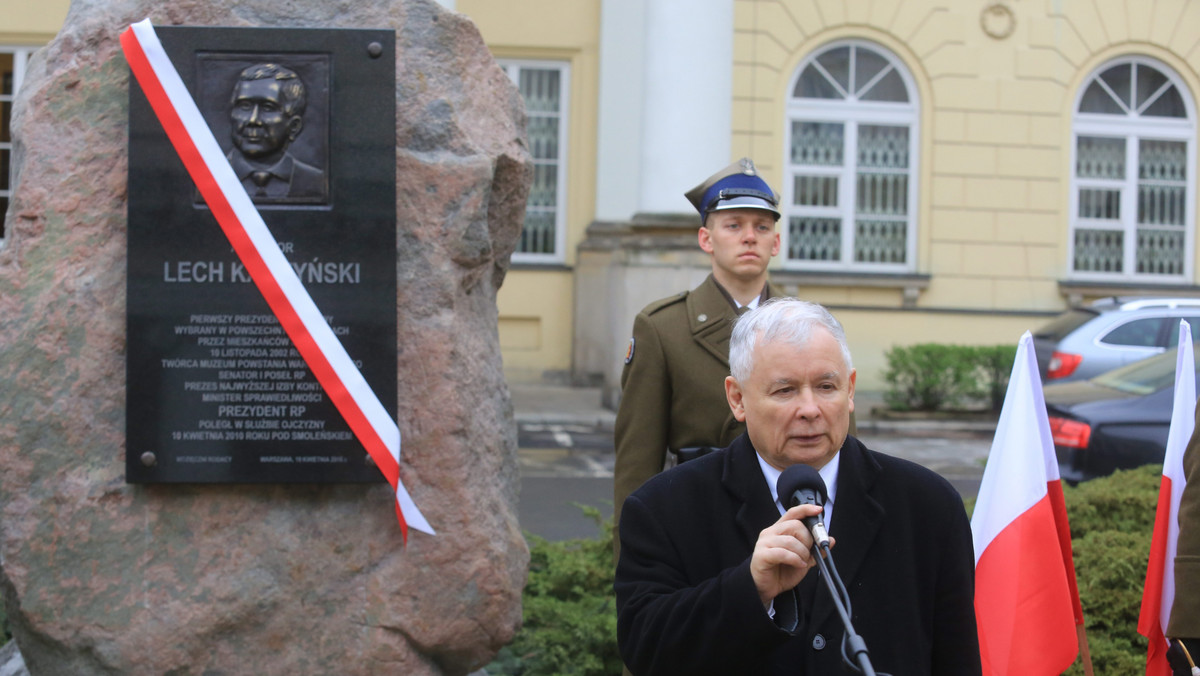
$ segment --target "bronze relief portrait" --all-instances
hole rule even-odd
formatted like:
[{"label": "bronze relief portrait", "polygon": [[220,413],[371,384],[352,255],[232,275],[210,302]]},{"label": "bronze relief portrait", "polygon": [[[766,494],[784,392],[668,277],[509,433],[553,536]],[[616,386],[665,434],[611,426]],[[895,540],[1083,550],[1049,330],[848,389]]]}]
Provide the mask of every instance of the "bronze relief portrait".
[{"label": "bronze relief portrait", "polygon": [[327,56],[298,54],[278,55],[235,55],[206,53],[198,55],[198,104],[239,180],[253,201],[262,205],[322,205],[329,203],[329,65]]}]

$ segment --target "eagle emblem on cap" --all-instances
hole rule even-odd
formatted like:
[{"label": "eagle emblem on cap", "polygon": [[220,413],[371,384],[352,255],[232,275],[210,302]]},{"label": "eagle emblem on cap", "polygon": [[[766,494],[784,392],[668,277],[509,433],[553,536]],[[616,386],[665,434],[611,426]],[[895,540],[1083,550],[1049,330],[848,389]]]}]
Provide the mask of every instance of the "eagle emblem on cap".
[{"label": "eagle emblem on cap", "polygon": [[746,175],[752,176],[756,175],[756,169],[752,159],[743,157],[739,163],[742,169],[742,173]]}]

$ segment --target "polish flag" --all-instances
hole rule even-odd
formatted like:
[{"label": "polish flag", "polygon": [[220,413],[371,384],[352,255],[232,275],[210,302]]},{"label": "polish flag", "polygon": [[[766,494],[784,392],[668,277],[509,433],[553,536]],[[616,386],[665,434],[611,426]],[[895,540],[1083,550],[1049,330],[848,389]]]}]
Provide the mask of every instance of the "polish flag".
[{"label": "polish flag", "polygon": [[1166,659],[1167,643],[1165,632],[1174,598],[1174,562],[1179,531],[1178,518],[1180,499],[1186,483],[1183,465],[1184,452],[1194,429],[1194,409],[1197,401],[1193,345],[1188,321],[1181,321],[1176,365],[1174,399],[1148,565],[1138,626],[1138,632],[1149,640],[1146,668],[1147,676],[1168,676],[1172,673]]},{"label": "polish flag", "polygon": [[976,560],[975,606],[984,676],[1033,676],[1062,674],[1075,660],[1078,653],[1077,627],[1082,621],[1060,478],[1030,332],[1021,337],[1008,387],[971,522]]}]

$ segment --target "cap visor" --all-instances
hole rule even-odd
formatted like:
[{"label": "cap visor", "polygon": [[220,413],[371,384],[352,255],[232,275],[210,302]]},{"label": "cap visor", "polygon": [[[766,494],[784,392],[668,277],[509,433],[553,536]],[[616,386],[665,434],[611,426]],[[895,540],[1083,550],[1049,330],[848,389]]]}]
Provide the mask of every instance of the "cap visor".
[{"label": "cap visor", "polygon": [[759,209],[771,212],[777,220],[782,215],[775,206],[766,200],[757,197],[749,196],[739,196],[722,200],[714,207],[709,211],[712,212],[733,209],[742,209],[746,208]]}]

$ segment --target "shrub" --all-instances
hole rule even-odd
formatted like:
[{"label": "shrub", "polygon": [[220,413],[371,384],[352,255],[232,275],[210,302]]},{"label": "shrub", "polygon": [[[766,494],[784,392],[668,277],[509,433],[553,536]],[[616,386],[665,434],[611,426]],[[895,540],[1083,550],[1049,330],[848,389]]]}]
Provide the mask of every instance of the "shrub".
[{"label": "shrub", "polygon": [[894,347],[885,354],[888,365],[883,377],[890,385],[884,396],[887,403],[893,408],[900,410],[912,410],[931,411],[950,407],[958,403],[970,385],[974,364],[970,356],[970,348],[928,343],[904,347]]},{"label": "shrub", "polygon": [[[1119,471],[1110,476],[1063,489],[1070,522],[1074,557],[1090,652],[1096,674],[1131,674],[1144,672],[1147,640],[1136,633],[1161,477],[1161,465],[1149,465],[1133,470]],[[1084,673],[1081,659],[1065,674],[1080,676]]]},{"label": "shrub", "polygon": [[982,406],[992,411],[999,411],[1004,398],[1017,347],[1006,345],[978,347],[925,343],[906,347],[894,347],[885,353],[887,364],[884,377],[889,386],[883,397],[889,406],[897,410],[935,411],[964,406]]},{"label": "shrub", "polygon": [[981,399],[990,406],[990,410],[997,412],[1001,410],[1017,351],[1017,345],[998,345],[994,346],[981,346],[973,348],[977,372],[975,387],[971,391],[970,396]]},{"label": "shrub", "polygon": [[615,596],[612,586],[614,577],[613,554],[613,523],[602,519],[597,509],[584,506],[583,511],[597,522],[601,537],[553,542],[528,534],[531,550],[529,577],[523,596],[523,626],[510,645],[504,648],[486,670],[490,676],[540,676],[544,675],[613,676],[623,671],[617,647]]}]

